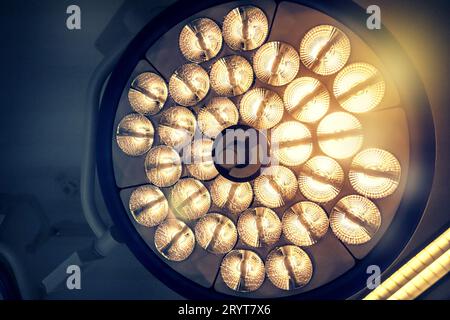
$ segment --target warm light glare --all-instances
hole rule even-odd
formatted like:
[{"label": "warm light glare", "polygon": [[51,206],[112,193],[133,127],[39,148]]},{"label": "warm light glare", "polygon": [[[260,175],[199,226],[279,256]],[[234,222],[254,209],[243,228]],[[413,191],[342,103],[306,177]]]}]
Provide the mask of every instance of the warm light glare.
[{"label": "warm light glare", "polygon": [[132,192],[129,202],[129,208],[135,220],[140,224],[147,227],[152,227],[161,223],[168,215],[169,208],[167,200],[159,188],[149,185],[145,185],[139,187]]},{"label": "warm light glare", "polygon": [[162,113],[162,115],[160,119],[158,128],[159,136],[163,143],[171,147],[178,149],[185,146],[191,142],[196,129],[196,120],[194,114],[188,109],[184,107],[172,107]]},{"label": "warm light glare", "polygon": [[259,207],[255,208],[249,209],[240,215],[238,222],[238,232],[241,241],[247,245],[253,247],[264,247],[269,246],[277,242],[280,238],[282,230],[281,221],[275,212],[268,208]]},{"label": "warm light glare", "polygon": [[153,115],[159,112],[163,107],[167,99],[168,91],[165,81],[157,74],[149,72],[145,72],[137,76],[132,82],[128,94],[128,99],[133,110],[144,115]]},{"label": "warm light glare", "polygon": [[223,37],[228,46],[233,50],[242,50],[247,51],[256,49],[263,44],[268,34],[268,21],[266,16],[262,10],[253,6],[243,6],[234,9],[225,16],[223,24]]},{"label": "warm light glare", "polygon": [[226,128],[237,124],[239,119],[239,112],[236,107],[234,103],[229,99],[224,97],[215,97],[210,100],[206,106],[199,111],[198,116],[198,125],[203,134],[211,138],[215,138],[220,132]]},{"label": "warm light glare", "polygon": [[155,233],[154,242],[159,253],[169,260],[174,261],[182,261],[188,258],[194,249],[195,245],[195,237],[192,231],[184,222],[174,219],[169,219],[160,224]]},{"label": "warm light glare", "polygon": [[219,26],[213,21],[207,18],[201,18],[192,21],[183,27],[179,37],[179,47],[184,57],[188,60],[195,63],[201,63],[209,60],[215,57],[221,49],[222,45],[222,34]]},{"label": "warm light glare", "polygon": [[330,25],[319,25],[309,30],[302,40],[300,46],[300,58],[304,65],[309,69],[320,75],[330,75],[336,73],[345,65],[349,58],[351,49],[350,42],[347,36],[342,31],[335,27]]},{"label": "warm light glare", "polygon": [[152,147],[154,139],[154,129],[152,123],[146,117],[139,114],[129,114],[122,119],[118,125],[116,133],[116,140],[119,147],[124,153],[130,156],[139,156],[144,154]]},{"label": "warm light glare", "polygon": [[188,171],[191,176],[200,180],[210,180],[217,176],[218,172],[215,166],[212,157],[213,140],[207,139],[197,139],[189,146],[184,150],[183,159],[183,163],[185,163]]},{"label": "warm light glare", "polygon": [[226,255],[222,262],[220,269],[221,276],[225,283],[230,289],[241,292],[249,292],[257,290],[262,284],[265,278],[265,270],[263,262],[257,254],[248,250],[233,250]]},{"label": "warm light glare", "polygon": [[267,84],[275,86],[282,86],[287,84],[295,78],[298,72],[300,63],[299,56],[296,50],[291,46],[285,43],[275,41],[264,44],[261,48],[259,48],[253,58],[253,64],[255,73],[258,79]]},{"label": "warm light glare", "polygon": [[240,95],[246,92],[251,87],[254,78],[251,64],[243,57],[236,55],[230,55],[232,56],[227,56],[220,59],[213,64],[211,69],[210,76],[211,86],[218,95],[231,97]]},{"label": "warm light glare", "polygon": [[198,243],[201,247],[209,252],[216,254],[225,254],[232,250],[237,241],[237,237],[238,237],[235,225],[230,219],[222,215],[214,213],[209,213],[198,221],[195,227],[195,235]]},{"label": "warm light glare", "polygon": [[145,170],[148,180],[155,185],[159,187],[168,187],[173,185],[180,179],[182,172],[182,166],[179,154],[171,147],[161,145],[151,149],[146,156],[145,165]]},{"label": "warm light glare", "polygon": [[242,98],[240,102],[240,112],[242,119],[245,123],[258,129],[267,129],[271,128],[280,122],[284,112],[283,101],[275,92],[262,88],[254,88],[247,92]]},{"label": "warm light glare", "polygon": [[220,208],[226,210],[232,214],[236,214],[241,212],[247,209],[250,205],[253,199],[253,191],[251,186],[249,182],[241,183],[233,182],[220,175],[213,181],[210,188],[212,201],[215,205]]},{"label": "warm light glare", "polygon": [[209,91],[210,84],[207,72],[201,67],[195,64],[185,64],[178,68],[171,77],[169,83],[169,91],[174,101],[183,106],[193,106],[205,98]]},{"label": "warm light glare", "polygon": [[256,199],[263,205],[270,208],[277,208],[286,204],[286,202],[293,199],[297,191],[297,182],[294,173],[286,167],[278,166],[273,166],[264,170],[260,176],[255,179],[254,186],[254,191]]},{"label": "warm light glare", "polygon": [[185,178],[178,181],[172,189],[170,193],[170,204],[176,216],[181,219],[187,221],[195,220],[205,215],[208,211],[211,204],[211,200],[209,192],[205,186],[198,180],[191,178]]}]

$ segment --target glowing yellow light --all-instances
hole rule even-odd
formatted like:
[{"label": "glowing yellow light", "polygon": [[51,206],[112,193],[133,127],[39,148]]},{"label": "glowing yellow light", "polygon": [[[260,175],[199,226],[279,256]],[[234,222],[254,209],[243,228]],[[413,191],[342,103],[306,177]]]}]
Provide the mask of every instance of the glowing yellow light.
[{"label": "glowing yellow light", "polygon": [[183,106],[192,106],[204,99],[209,91],[210,84],[208,74],[203,68],[195,64],[186,64],[178,68],[171,77],[169,83],[169,91],[174,101]]},{"label": "glowing yellow light", "polygon": [[215,166],[212,157],[213,140],[207,139],[196,139],[191,145],[187,147],[183,156],[183,162],[186,166],[191,176],[200,180],[210,180],[217,176],[218,172]]},{"label": "glowing yellow light", "polygon": [[275,243],[280,239],[282,228],[280,220],[275,212],[268,208],[259,207],[255,208],[249,209],[240,215],[238,222],[238,231],[241,241],[247,245],[253,247],[262,247],[269,246]]},{"label": "glowing yellow light", "polygon": [[298,247],[290,245],[285,246],[274,249],[268,256],[266,260],[266,269],[269,280],[277,287],[283,290],[291,290],[303,287],[309,283],[313,274],[313,266],[311,260],[305,251]]},{"label": "glowing yellow light", "polygon": [[261,175],[255,179],[254,186],[255,198],[263,205],[270,208],[274,208],[281,207],[287,203],[285,202],[293,199],[297,191],[297,182],[294,173],[286,167],[278,166],[272,166],[263,171]]},{"label": "glowing yellow light", "polygon": [[271,137],[271,146],[274,157],[282,164],[289,166],[298,166],[307,160],[311,155],[313,146],[311,134],[307,127],[296,121],[288,121],[280,124],[273,129]]},{"label": "glowing yellow light", "polygon": [[194,249],[195,243],[195,237],[192,231],[184,222],[174,219],[169,219],[160,224],[155,233],[155,237],[154,239],[155,245],[159,253],[167,259],[173,261],[182,261],[188,258]]},{"label": "glowing yellow light", "polygon": [[167,200],[159,188],[149,185],[145,185],[139,187],[132,192],[129,202],[129,208],[135,220],[140,224],[147,227],[152,227],[159,224],[167,217],[169,208]]},{"label": "glowing yellow light", "polygon": [[370,111],[380,104],[385,92],[385,83],[381,75],[377,69],[371,65],[366,63],[354,63],[344,68],[336,77],[333,87],[333,91],[337,100],[344,109],[350,112],[359,113]]},{"label": "glowing yellow light", "polygon": [[188,60],[195,63],[201,63],[209,60],[215,57],[221,49],[222,45],[222,36],[220,28],[215,22],[207,18],[201,18],[192,21],[183,27],[179,37],[179,47],[184,57]]},{"label": "glowing yellow light", "polygon": [[308,199],[315,202],[324,203],[332,200],[339,194],[344,180],[344,173],[341,167],[334,159],[323,156],[316,156],[305,163],[305,164],[301,169],[298,181],[299,183],[299,188],[302,194]]},{"label": "glowing yellow light", "polygon": [[389,152],[379,149],[372,148],[364,150],[355,156],[352,162],[349,174],[349,179],[354,189],[359,193],[370,198],[382,198],[391,195],[397,188],[400,180],[401,172],[401,166],[397,159]]},{"label": "glowing yellow light", "polygon": [[222,215],[214,213],[209,213],[198,221],[195,227],[195,234],[198,244],[204,249],[215,254],[225,254],[232,250],[237,241],[237,233],[235,225],[230,219]]},{"label": "glowing yellow light", "polygon": [[333,209],[330,215],[330,226],[335,235],[342,241],[350,245],[362,244],[368,242],[378,230],[381,224],[381,217],[380,212],[374,203],[364,197],[357,195],[351,195],[345,197],[340,200]]},{"label": "glowing yellow light", "polygon": [[196,128],[196,119],[192,112],[186,108],[182,107],[172,107],[162,113],[159,123],[158,129],[159,135],[163,143],[171,147],[178,149],[190,143],[195,132]]},{"label": "glowing yellow light", "polygon": [[230,48],[234,50],[242,50],[247,51],[256,49],[263,44],[268,34],[268,21],[266,16],[262,10],[253,6],[244,6],[233,9],[225,16],[223,24],[223,36],[225,41]]},{"label": "glowing yellow light", "polygon": [[243,57],[235,55],[227,56],[220,59],[213,64],[211,69],[210,76],[211,86],[218,95],[231,97],[243,94],[250,88],[253,82],[253,70],[251,64]]},{"label": "glowing yellow light", "polygon": [[259,129],[269,129],[279,123],[282,118],[284,110],[283,101],[275,92],[262,88],[254,88],[247,92],[242,98],[240,102],[240,113],[243,121],[249,125]]},{"label": "glowing yellow light", "polygon": [[262,284],[265,278],[265,271],[263,262],[257,254],[248,250],[233,250],[226,255],[221,264],[220,271],[222,278],[228,287],[233,290],[243,292],[249,292],[257,290]]},{"label": "glowing yellow light", "polygon": [[214,204],[220,208],[225,209],[231,213],[234,214],[240,213],[249,207],[253,199],[253,191],[251,186],[249,182],[241,183],[233,182],[227,179],[222,176],[218,176],[213,182],[210,187],[211,195]]},{"label": "glowing yellow light", "polygon": [[170,201],[171,207],[178,218],[188,221],[195,220],[205,215],[209,210],[211,203],[210,195],[206,187],[198,180],[191,178],[186,178],[178,181],[172,189],[170,193]]},{"label": "glowing yellow light", "polygon": [[298,72],[300,63],[299,56],[296,50],[291,46],[285,43],[273,41],[265,44],[260,48],[257,51],[253,59],[253,64],[255,73],[258,79],[265,83],[275,86],[282,86],[292,81],[296,76]]},{"label": "glowing yellow light", "polygon": [[363,141],[363,135],[362,126],[358,119],[352,115],[344,112],[336,112],[328,115],[321,120],[317,129],[317,136],[321,150],[327,155],[336,159],[344,159],[352,156],[358,152],[362,145]]},{"label": "glowing yellow light", "polygon": [[159,112],[163,107],[167,99],[168,91],[165,81],[157,74],[149,72],[145,72],[136,77],[131,84],[128,94],[128,99],[133,110],[144,115],[153,115]]},{"label": "glowing yellow light", "polygon": [[198,125],[201,131],[207,136],[211,138],[215,138],[221,131],[230,126],[237,124],[239,119],[239,113],[236,107],[233,102],[229,99],[224,97],[216,97],[211,99],[207,106],[199,111],[198,118]]},{"label": "glowing yellow light", "polygon": [[342,31],[335,27],[330,25],[320,25],[313,28],[305,35],[300,44],[300,58],[304,65],[309,69],[320,75],[330,75],[336,73],[345,65],[349,58],[351,49],[350,42],[347,36]]},{"label": "glowing yellow light", "polygon": [[284,214],[282,220],[283,233],[287,240],[298,246],[309,246],[314,244],[324,237],[328,230],[329,223],[328,218],[324,210],[318,205],[312,202],[304,201],[291,206]]},{"label": "glowing yellow light", "polygon": [[330,97],[326,88],[319,80],[309,77],[302,77],[297,79],[296,79],[289,84],[285,90],[283,98],[286,109],[293,117],[300,121],[308,123],[314,123],[323,117],[328,111],[330,103]]},{"label": "glowing yellow light", "polygon": [[152,147],[154,139],[154,129],[152,123],[146,117],[139,114],[129,114],[122,119],[118,125],[116,133],[116,140],[119,147],[124,153],[130,156],[139,156],[144,154]]},{"label": "glowing yellow light", "polygon": [[168,187],[176,183],[179,179],[181,177],[182,171],[181,159],[177,152],[171,147],[161,145],[150,150],[146,157],[145,164],[145,170],[148,180],[155,185],[159,187]]}]

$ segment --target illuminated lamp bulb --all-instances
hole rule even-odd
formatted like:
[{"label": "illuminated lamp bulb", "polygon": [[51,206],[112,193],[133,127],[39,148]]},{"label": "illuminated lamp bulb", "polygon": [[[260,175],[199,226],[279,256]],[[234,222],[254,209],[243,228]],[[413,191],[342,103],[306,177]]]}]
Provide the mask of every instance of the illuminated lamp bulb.
[{"label": "illuminated lamp bulb", "polygon": [[270,208],[277,208],[286,204],[286,202],[294,198],[297,191],[297,182],[294,173],[288,168],[281,166],[271,166],[263,171],[261,175],[255,179],[254,186],[255,199],[263,205]]},{"label": "illuminated lamp bulb", "polygon": [[267,17],[261,9],[253,6],[242,6],[232,10],[225,16],[223,24],[223,36],[226,43],[231,49],[236,51],[240,50],[247,51],[253,50],[261,46],[264,42],[268,34],[269,29]]},{"label": "illuminated lamp bulb", "polygon": [[152,227],[158,225],[167,217],[169,208],[167,200],[159,188],[149,185],[145,185],[139,187],[132,192],[129,202],[129,208],[135,220],[140,224],[147,227]]},{"label": "illuminated lamp bulb", "polygon": [[349,59],[351,48],[349,39],[342,31],[335,27],[330,25],[319,25],[308,31],[300,43],[300,59],[306,67],[316,73],[324,76],[333,74],[342,69]]},{"label": "illuminated lamp bulb", "polygon": [[254,252],[247,250],[234,250],[229,252],[222,261],[220,269],[221,276],[227,286],[234,291],[243,292],[251,292],[256,290],[263,284],[265,277],[265,271],[264,264],[260,257]]},{"label": "illuminated lamp bulb", "polygon": [[296,79],[289,84],[285,90],[283,98],[286,109],[294,118],[302,122],[313,123],[321,119],[328,111],[330,103],[330,98],[327,88],[318,80],[311,77],[303,77]]},{"label": "illuminated lamp bulb", "polygon": [[239,119],[239,113],[234,103],[230,99],[223,97],[213,97],[205,107],[200,110],[198,114],[198,125],[203,134],[211,138],[215,138],[220,132],[226,128],[237,124]]},{"label": "illuminated lamp bulb", "polygon": [[274,211],[268,208],[260,207],[249,209],[240,215],[237,226],[240,239],[245,244],[252,247],[264,247],[269,246],[277,242],[280,238],[282,230],[282,227],[280,219]]},{"label": "illuminated lamp bulb", "polygon": [[209,192],[205,186],[198,180],[191,178],[185,178],[180,180],[175,184],[170,193],[170,204],[172,209],[177,217],[182,220],[189,221],[195,220],[205,215],[208,211],[211,204],[211,200]]},{"label": "illuminated lamp bulb", "polygon": [[133,110],[144,115],[153,115],[159,112],[163,108],[168,96],[168,90],[165,81],[157,74],[149,72],[145,72],[136,77],[131,84],[128,94],[128,99]]},{"label": "illuminated lamp bulb", "polygon": [[320,122],[317,129],[317,136],[321,150],[327,155],[336,159],[343,159],[351,157],[359,151],[363,143],[363,132],[361,123],[357,118],[350,114],[343,112],[337,112],[326,115]]},{"label": "illuminated lamp bulb", "polygon": [[192,142],[192,144],[187,147],[183,156],[183,163],[186,165],[187,169],[191,176],[200,180],[210,180],[217,176],[218,172],[215,166],[212,157],[213,140],[207,139],[197,139]]},{"label": "illuminated lamp bulb", "polygon": [[159,253],[167,259],[171,261],[182,261],[188,258],[194,249],[195,245],[195,237],[192,231],[184,222],[174,219],[168,219],[159,225],[155,233],[154,240],[155,245]]},{"label": "illuminated lamp bulb", "polygon": [[370,241],[381,225],[381,217],[380,212],[375,204],[367,198],[357,195],[350,195],[341,199],[332,210],[330,217],[330,226],[335,235],[342,241],[347,244],[353,245],[362,244]]},{"label": "illuminated lamp bulb", "polygon": [[270,252],[266,260],[266,272],[269,279],[275,286],[283,290],[294,290],[306,286],[311,280],[313,273],[313,266],[311,260],[306,252],[297,246],[289,245],[277,248]]},{"label": "illuminated lamp bulb", "polygon": [[200,18],[192,21],[183,27],[179,37],[179,47],[184,57],[188,60],[195,63],[201,63],[209,60],[215,57],[221,49],[222,45],[222,34],[219,26],[213,21],[207,18]]},{"label": "illuminated lamp bulb", "polygon": [[162,113],[158,127],[158,131],[160,138],[164,144],[174,148],[179,149],[189,144],[192,139],[196,129],[196,120],[194,115],[188,108],[176,106],[178,107],[172,107]]},{"label": "illuminated lamp bulb", "polygon": [[153,184],[159,187],[168,187],[173,185],[180,179],[182,172],[182,166],[179,154],[171,147],[161,145],[151,149],[146,156],[145,165],[145,170],[148,180]]},{"label": "illuminated lamp bulb", "polygon": [[243,94],[251,87],[254,78],[251,64],[243,57],[236,55],[230,55],[232,56],[227,56],[220,59],[213,64],[211,69],[210,76],[211,86],[218,95],[231,97]]},{"label": "illuminated lamp bulb", "polygon": [[282,86],[287,84],[295,78],[299,70],[300,62],[299,56],[296,50],[291,46],[285,43],[274,41],[265,44],[259,48],[253,58],[253,64],[255,73],[258,79],[267,84],[274,86]]},{"label": "illuminated lamp bulb", "polygon": [[380,149],[371,148],[362,151],[356,155],[352,162],[349,174],[349,179],[353,188],[359,193],[370,198],[383,198],[394,193],[399,184],[401,175],[401,167],[399,161],[390,153]]},{"label": "illuminated lamp bulb", "polygon": [[129,114],[122,119],[118,125],[116,133],[116,140],[119,147],[124,153],[130,156],[139,156],[145,154],[152,147],[154,140],[154,129],[152,123],[145,116],[138,114]]},{"label": "illuminated lamp bulb", "polygon": [[298,246],[310,246],[318,242],[322,238],[324,237],[328,230],[329,224],[328,218],[324,210],[320,206],[315,203],[307,201],[303,201],[297,203],[289,208],[284,214],[282,219],[283,233],[287,240]]},{"label": "illuminated lamp bulb", "polygon": [[235,225],[230,219],[222,215],[215,213],[209,213],[198,221],[195,227],[195,234],[198,244],[204,249],[214,254],[225,254],[232,250],[237,241],[237,237],[238,237]]},{"label": "illuminated lamp bulb", "polygon": [[305,162],[305,165],[301,168],[299,178],[298,177],[299,188],[301,192],[307,199],[320,203],[325,203],[335,198],[339,193],[342,187],[344,180],[344,173],[341,167],[334,159],[324,156],[317,156]]},{"label": "illuminated lamp bulb", "polygon": [[379,105],[385,93],[385,83],[379,71],[372,65],[365,63],[355,63],[345,67],[336,77],[333,87],[333,92],[338,102],[346,111],[356,113],[362,113],[370,111]]},{"label": "illuminated lamp bulb", "polygon": [[240,102],[240,113],[243,121],[247,124],[258,129],[267,129],[271,128],[280,122],[282,118],[284,110],[283,100],[274,92],[270,90],[262,88],[254,88],[247,92],[242,98]]},{"label": "illuminated lamp bulb", "polygon": [[207,72],[201,67],[195,64],[185,64],[178,68],[171,77],[169,83],[169,91],[174,101],[183,106],[193,106],[205,98],[209,90],[210,83]]},{"label": "illuminated lamp bulb", "polygon": [[253,199],[253,191],[251,186],[249,182],[241,183],[233,182],[220,175],[213,181],[210,187],[211,197],[214,204],[218,207],[226,210],[233,214],[239,213],[247,209],[250,205]]},{"label": "illuminated lamp bulb", "polygon": [[286,121],[274,128],[271,134],[271,149],[275,158],[282,164],[288,166],[297,166],[305,162],[311,155],[313,147],[311,134],[308,128],[300,122],[294,121]]}]

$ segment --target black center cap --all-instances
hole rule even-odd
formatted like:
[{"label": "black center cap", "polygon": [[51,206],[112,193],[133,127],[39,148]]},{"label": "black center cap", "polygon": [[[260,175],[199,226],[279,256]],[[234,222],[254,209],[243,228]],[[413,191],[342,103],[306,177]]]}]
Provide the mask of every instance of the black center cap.
[{"label": "black center cap", "polygon": [[242,182],[251,181],[261,174],[261,168],[270,164],[270,146],[266,136],[258,130],[252,127],[244,125],[234,125],[223,130],[216,138],[213,146],[212,155],[215,166],[220,174],[231,181]]}]

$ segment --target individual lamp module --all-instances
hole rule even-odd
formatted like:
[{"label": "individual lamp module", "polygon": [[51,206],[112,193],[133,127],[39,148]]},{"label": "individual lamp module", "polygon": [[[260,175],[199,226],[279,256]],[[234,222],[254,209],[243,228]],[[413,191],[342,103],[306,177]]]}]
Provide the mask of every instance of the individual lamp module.
[{"label": "individual lamp module", "polygon": [[179,149],[189,144],[193,138],[196,128],[196,120],[194,114],[187,108],[177,106],[179,107],[172,107],[162,113],[162,115],[159,121],[158,130],[159,136],[162,142],[167,145],[174,148]]},{"label": "individual lamp module", "polygon": [[139,75],[132,81],[131,86],[128,92],[128,99],[133,110],[144,115],[153,115],[159,112],[163,108],[168,96],[168,90],[165,81],[157,74],[149,72],[146,72]]},{"label": "individual lamp module", "polygon": [[282,164],[288,166],[298,166],[305,162],[311,155],[313,147],[311,134],[307,127],[301,123],[296,121],[287,121],[280,124],[273,129],[271,136],[271,147],[274,157]]},{"label": "individual lamp module", "polygon": [[287,87],[284,93],[283,100],[287,111],[296,119],[302,122],[313,123],[321,119],[328,111],[330,103],[330,98],[327,88],[318,80],[311,77],[301,77],[291,82]]},{"label": "individual lamp module", "polygon": [[352,245],[362,244],[370,241],[381,225],[381,217],[380,212],[375,204],[367,198],[357,195],[350,195],[341,199],[332,210],[330,217],[330,225],[333,232],[339,239],[345,243]]},{"label": "individual lamp module", "polygon": [[258,129],[267,129],[271,128],[280,122],[283,116],[284,108],[282,99],[274,92],[270,90],[262,88],[254,88],[247,92],[242,98],[240,102],[240,112],[242,119],[245,123]]},{"label": "individual lamp module", "polygon": [[218,95],[232,97],[240,95],[246,92],[251,87],[254,78],[251,64],[243,57],[236,55],[230,55],[232,56],[227,56],[220,59],[213,64],[211,69],[210,76],[211,86]]},{"label": "individual lamp module", "polygon": [[183,162],[186,166],[188,171],[191,176],[200,180],[210,180],[217,176],[218,172],[214,164],[212,157],[212,153],[213,141],[209,139],[198,139],[193,141],[191,145],[185,148],[183,156]]},{"label": "individual lamp module", "polygon": [[198,180],[191,178],[185,178],[178,181],[172,189],[170,193],[170,205],[178,219],[189,221],[195,220],[205,215],[210,208],[211,202],[210,194],[206,187]]},{"label": "individual lamp module", "polygon": [[247,250],[233,250],[226,255],[221,264],[220,271],[221,276],[225,283],[230,289],[241,292],[251,292],[256,290],[263,284],[265,277],[265,271],[264,264],[260,257],[254,252]]},{"label": "individual lamp module", "polygon": [[151,121],[142,115],[133,113],[125,116],[118,125],[116,133],[116,140],[119,147],[124,153],[130,156],[139,156],[145,154],[152,147],[154,139],[154,129]]},{"label": "individual lamp module", "polygon": [[333,74],[339,71],[347,62],[349,58],[351,49],[350,42],[347,36],[342,31],[335,27],[330,25],[320,25],[309,30],[300,43],[300,56],[301,60],[306,67],[316,73],[324,76]]},{"label": "individual lamp module", "polygon": [[260,48],[257,51],[253,59],[253,64],[255,73],[258,79],[267,84],[274,86],[282,86],[287,84],[295,78],[299,70],[300,62],[297,51],[291,46],[285,43],[274,41],[265,44]]},{"label": "individual lamp module", "polygon": [[372,65],[365,63],[355,63],[345,67],[336,77],[333,86],[333,92],[338,102],[346,111],[354,113],[363,113],[371,110],[378,106],[384,96],[385,90],[385,83],[379,71]]},{"label": "individual lamp module", "polygon": [[168,214],[169,208],[167,200],[159,188],[151,185],[145,185],[139,187],[132,192],[129,202],[129,209],[136,221],[140,224],[147,227],[152,227],[157,225],[164,221]]},{"label": "individual lamp module", "polygon": [[195,64],[185,64],[178,68],[171,77],[169,83],[169,91],[174,101],[183,106],[193,106],[205,98],[209,90],[210,84],[207,72],[201,67]]},{"label": "individual lamp module", "polygon": [[303,287],[309,283],[313,274],[313,266],[311,260],[306,252],[297,246],[289,245],[277,248],[270,252],[266,260],[266,272],[269,279],[275,286],[283,290],[294,290]]},{"label": "individual lamp module", "polygon": [[363,135],[362,126],[359,120],[351,114],[343,112],[336,112],[326,115],[320,122],[317,129],[317,133],[318,143],[322,151],[329,156],[336,159],[343,159],[351,157],[359,151],[363,143]]},{"label": "individual lamp module", "polygon": [[223,23],[223,36],[225,41],[230,48],[237,51],[240,50],[246,51],[253,50],[261,46],[264,42],[268,34],[269,29],[267,17],[261,9],[253,6],[243,6],[234,9],[225,16]]},{"label": "individual lamp module", "polygon": [[198,244],[204,249],[214,254],[225,254],[232,250],[237,241],[237,237],[238,237],[235,225],[230,219],[220,214],[214,213],[209,213],[198,221],[195,227],[195,234]]},{"label": "individual lamp module", "polygon": [[191,229],[182,221],[175,219],[168,219],[159,225],[155,233],[154,240],[155,246],[160,254],[170,261],[183,261],[189,257],[194,249],[195,245],[195,236]]},{"label": "individual lamp module", "polygon": [[401,167],[399,161],[390,153],[381,149],[371,148],[362,151],[356,155],[352,162],[349,174],[349,179],[353,188],[359,193],[370,198],[383,198],[390,195],[395,192],[399,184],[401,173]]},{"label": "individual lamp module", "polygon": [[233,214],[237,214],[247,209],[250,205],[253,199],[253,191],[250,183],[246,182],[242,183],[233,182],[220,175],[213,181],[210,188],[212,201],[218,207],[226,210]]},{"label": "individual lamp module", "polygon": [[240,215],[238,222],[238,231],[240,239],[243,243],[251,247],[266,247],[275,244],[280,238],[282,230],[282,227],[280,219],[274,211],[268,208],[260,207],[249,209]]},{"label": "individual lamp module", "polygon": [[179,154],[171,147],[161,145],[151,149],[146,156],[145,165],[145,170],[148,180],[155,185],[159,187],[168,187],[173,185],[180,179],[182,172],[182,166]]},{"label": "individual lamp module", "polygon": [[213,21],[207,18],[201,18],[192,21],[183,27],[179,37],[179,47],[184,57],[188,60],[195,63],[201,63],[209,60],[215,57],[221,49],[222,45],[222,34],[219,26]]},{"label": "individual lamp module", "polygon": [[294,173],[288,168],[281,166],[271,166],[263,171],[261,175],[255,179],[254,186],[255,199],[263,205],[270,208],[277,208],[286,204],[286,202],[294,198],[297,191],[297,182]]},{"label": "individual lamp module", "polygon": [[213,97],[204,108],[201,108],[198,114],[198,125],[203,134],[210,138],[215,138],[220,132],[226,128],[237,124],[239,119],[239,113],[234,103],[230,99],[223,97]]},{"label": "individual lamp module", "polygon": [[324,210],[320,206],[315,203],[307,201],[302,201],[292,206],[283,214],[282,223],[283,233],[287,240],[298,246],[310,246],[318,242],[322,238],[324,237],[328,230],[329,224],[328,218]]},{"label": "individual lamp module", "polygon": [[331,201],[338,195],[342,187],[344,180],[344,172],[338,162],[331,158],[324,156],[316,156],[306,162],[300,170],[299,179],[298,177],[299,188],[301,192],[307,199],[320,203],[325,203]]}]

